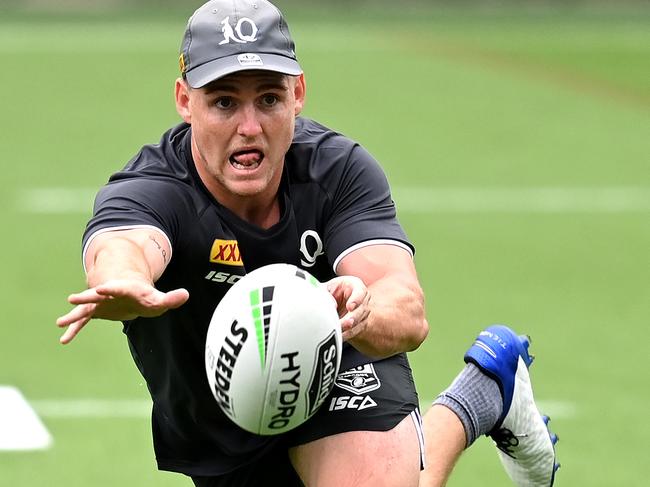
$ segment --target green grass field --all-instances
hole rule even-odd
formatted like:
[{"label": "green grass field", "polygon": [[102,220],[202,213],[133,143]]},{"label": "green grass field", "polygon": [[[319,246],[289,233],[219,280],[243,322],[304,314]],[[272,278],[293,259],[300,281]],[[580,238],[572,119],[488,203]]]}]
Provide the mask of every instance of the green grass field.
[{"label": "green grass field", "polygon": [[[482,326],[501,321],[531,335],[537,359],[532,371],[537,398],[553,418],[552,426],[560,436],[558,486],[642,487],[649,477],[647,404],[650,399],[650,372],[643,344],[650,317],[650,28],[650,11],[602,14],[504,11],[478,14],[433,10],[410,15],[378,14],[369,20],[361,14],[288,15],[309,86],[306,114],[361,141],[383,164],[393,185],[401,219],[417,249],[416,261],[426,294],[431,333],[425,343],[411,358],[424,404],[446,386],[462,366],[462,354]],[[60,347],[54,319],[68,309],[65,297],[85,285],[80,264],[80,236],[90,211],[92,191],[145,143],[157,141],[161,132],[178,120],[171,99],[185,14],[168,18],[0,16],[1,91],[0,158],[4,191],[0,192],[0,212],[3,224],[1,293],[3,297],[0,384],[16,386],[33,405],[54,438],[51,449],[31,452],[0,452],[0,486],[190,486],[182,476],[156,472],[150,438],[146,388],[133,365],[119,325],[94,322],[71,346]],[[510,485],[488,440],[482,439],[462,458],[449,487]]]}]

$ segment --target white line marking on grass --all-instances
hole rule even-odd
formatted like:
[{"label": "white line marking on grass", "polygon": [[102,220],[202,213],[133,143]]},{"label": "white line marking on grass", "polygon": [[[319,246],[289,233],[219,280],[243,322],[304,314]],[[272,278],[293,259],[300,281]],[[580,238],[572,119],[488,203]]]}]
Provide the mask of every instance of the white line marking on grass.
[{"label": "white line marking on grass", "polygon": [[[395,187],[392,192],[399,211],[406,213],[540,213],[544,214],[565,213],[609,213],[650,212],[650,188],[640,187],[567,188],[555,187],[517,188],[449,188]],[[51,187],[49,188],[27,188],[19,192],[16,199],[17,208],[23,212],[39,214],[90,214],[97,188],[77,188]]]},{"label": "white line marking on grass", "polygon": [[22,212],[40,214],[77,214],[84,213],[90,215],[92,211],[92,207],[96,193],[98,188],[80,188],[50,187],[48,188],[26,188],[18,192],[16,199],[16,207]]},{"label": "white line marking on grass", "polygon": [[73,399],[48,399],[31,401],[31,403],[36,410],[42,417],[62,419],[69,418],[95,418],[99,419],[112,418],[144,418],[149,417],[151,413],[152,403],[150,400],[129,399],[108,399],[77,398]]},{"label": "white line marking on grass", "polygon": [[0,389],[0,451],[29,450],[38,450],[50,448],[52,442],[52,437],[30,405],[16,387],[2,385]]},{"label": "white line marking on grass", "polygon": [[553,420],[554,419],[569,419],[578,416],[577,405],[574,403],[566,401],[552,400],[537,400],[536,403],[541,413],[546,415]]},{"label": "white line marking on grass", "polygon": [[650,212],[650,188],[642,187],[564,188],[558,187],[512,188],[435,188],[413,187],[394,187],[393,194],[398,211],[408,213],[488,213],[605,213]]}]

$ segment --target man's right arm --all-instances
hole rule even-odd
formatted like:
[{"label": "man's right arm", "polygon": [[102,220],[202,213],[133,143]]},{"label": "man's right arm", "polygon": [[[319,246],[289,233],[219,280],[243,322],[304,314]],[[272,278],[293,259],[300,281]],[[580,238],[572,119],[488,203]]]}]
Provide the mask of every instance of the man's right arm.
[{"label": "man's right arm", "polygon": [[71,311],[57,319],[57,326],[67,329],[60,339],[63,344],[69,343],[92,318],[98,318],[118,321],[129,320],[140,316],[149,317],[158,316],[170,309],[177,308],[186,302],[190,294],[184,289],[177,289],[165,293],[157,290],[154,284],[163,273],[171,257],[171,246],[165,235],[160,231],[152,227],[144,227],[135,229],[103,232],[92,239],[85,252],[84,261],[87,277],[88,290],[68,296],[68,301],[75,306]]}]

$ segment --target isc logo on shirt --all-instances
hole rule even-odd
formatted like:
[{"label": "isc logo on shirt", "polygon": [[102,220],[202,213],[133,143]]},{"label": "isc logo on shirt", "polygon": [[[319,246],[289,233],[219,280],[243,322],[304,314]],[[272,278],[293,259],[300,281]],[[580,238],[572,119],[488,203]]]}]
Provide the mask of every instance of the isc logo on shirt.
[{"label": "isc logo on shirt", "polygon": [[243,266],[237,240],[227,240],[215,239],[212,246],[210,256],[210,262],[215,263],[236,266]]}]

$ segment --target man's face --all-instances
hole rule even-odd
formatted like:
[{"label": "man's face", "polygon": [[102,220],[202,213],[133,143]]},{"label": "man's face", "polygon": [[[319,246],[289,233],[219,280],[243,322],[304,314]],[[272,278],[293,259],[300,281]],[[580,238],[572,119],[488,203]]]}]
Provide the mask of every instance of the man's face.
[{"label": "man's face", "polygon": [[185,121],[192,125],[192,151],[198,171],[209,190],[226,205],[241,199],[259,196],[264,199],[275,196],[281,177],[284,159],[294,134],[295,118],[303,107],[305,92],[304,77],[292,77],[268,71],[251,71],[236,73],[215,81],[200,89],[190,89],[182,80],[178,80],[176,86],[176,99],[177,109]]}]

